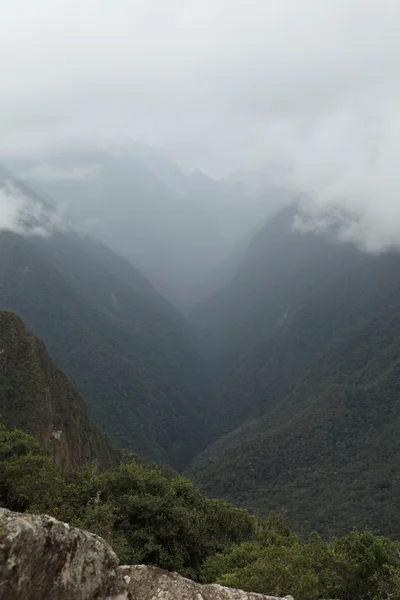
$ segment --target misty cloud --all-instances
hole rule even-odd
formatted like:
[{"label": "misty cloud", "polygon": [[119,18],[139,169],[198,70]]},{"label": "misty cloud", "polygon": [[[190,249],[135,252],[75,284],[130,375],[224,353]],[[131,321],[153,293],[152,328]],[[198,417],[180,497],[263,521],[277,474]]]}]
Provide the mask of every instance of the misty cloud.
[{"label": "misty cloud", "polygon": [[56,229],[60,229],[64,227],[64,220],[60,211],[52,207],[48,206],[38,198],[24,193],[17,184],[12,179],[6,178],[0,182],[0,230],[9,230],[22,235],[33,235],[48,236]]},{"label": "misty cloud", "polygon": [[[294,226],[319,232],[336,224],[339,239],[356,243],[362,249],[375,253],[400,247],[400,171],[398,167],[398,159],[400,148],[400,118],[369,123],[369,128],[365,128],[359,118],[349,119],[345,123],[331,122],[330,126],[307,140],[303,147],[304,157],[300,157],[300,150],[291,176],[293,187],[302,191],[305,196],[301,203],[301,216]],[[319,156],[314,162],[308,160],[308,156]]]},{"label": "misty cloud", "polygon": [[25,173],[25,177],[28,179],[33,179],[39,182],[44,181],[48,182],[53,181],[92,181],[96,179],[101,171],[101,165],[78,166],[80,165],[64,168],[53,165],[40,164],[34,167]]},{"label": "misty cloud", "polygon": [[[6,0],[2,9],[0,66],[4,93],[0,100],[1,154],[36,152],[67,143],[107,139],[123,133],[151,144],[163,146],[182,163],[221,177],[239,169],[269,170],[271,164],[281,165],[281,183],[309,198],[303,206],[302,226],[318,230],[334,215],[347,215],[340,228],[341,236],[373,252],[400,245],[399,179],[396,158],[400,153],[400,132],[398,110],[400,103],[400,5],[397,0],[188,0],[139,0],[132,2],[125,0],[61,0],[56,5],[49,0]],[[78,167],[70,173],[46,173],[57,178],[84,176]]]}]

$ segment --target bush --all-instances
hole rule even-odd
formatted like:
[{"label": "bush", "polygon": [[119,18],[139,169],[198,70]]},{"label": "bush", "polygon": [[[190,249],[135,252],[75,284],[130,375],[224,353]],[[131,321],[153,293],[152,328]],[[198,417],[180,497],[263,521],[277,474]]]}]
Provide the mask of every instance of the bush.
[{"label": "bush", "polygon": [[160,469],[134,460],[113,470],[99,473],[95,463],[69,473],[57,467],[52,460],[31,436],[17,431],[10,432],[3,428],[0,431],[0,503],[13,510],[44,512],[69,523],[89,530],[105,538],[113,547],[123,563],[145,563],[176,571],[196,579],[206,558],[224,550],[231,545],[252,537],[255,521],[246,511],[237,509],[223,501],[206,499],[190,481],[180,476],[173,477],[164,475]]},{"label": "bush", "polygon": [[287,528],[279,516],[272,514],[253,541],[232,547],[226,551],[206,560],[201,575],[202,580],[208,582],[216,581],[220,584],[260,593],[283,596],[289,594],[293,595],[297,600],[317,600],[321,598],[339,598],[343,600],[400,600],[400,544],[379,536],[375,536],[368,530],[363,531],[353,530],[349,535],[324,541],[316,534],[312,534],[306,542]]},{"label": "bush", "polygon": [[99,473],[94,463],[72,472],[66,472],[55,465],[51,458],[31,436],[16,430],[10,432],[0,425],[0,504],[13,510],[47,513],[72,524],[89,530],[105,538],[114,548],[122,562],[153,564],[205,582],[214,582],[250,591],[281,596],[291,594],[298,600],[317,600],[321,598],[339,598],[343,600],[400,600],[400,544],[366,531],[353,530],[349,535],[325,541],[315,533],[305,541],[289,528],[280,515],[273,513],[256,529],[256,519],[243,510],[239,510],[222,501],[208,499],[185,477],[166,475],[159,469],[134,460],[113,470]]}]

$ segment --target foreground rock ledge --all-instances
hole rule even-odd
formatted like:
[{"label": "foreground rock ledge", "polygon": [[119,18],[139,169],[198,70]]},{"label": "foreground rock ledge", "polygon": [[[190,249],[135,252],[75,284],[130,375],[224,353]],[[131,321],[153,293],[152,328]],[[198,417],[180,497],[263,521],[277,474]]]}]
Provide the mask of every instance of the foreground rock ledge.
[{"label": "foreground rock ledge", "polygon": [[[106,600],[280,600],[275,597],[246,592],[214,584],[202,585],[183,577],[176,573],[172,573],[156,567],[141,565],[119,567],[119,575],[125,581],[126,589],[118,595],[110,595]],[[293,600],[292,596],[285,596],[286,600]]]},{"label": "foreground rock ledge", "polygon": [[216,585],[201,585],[178,575],[155,567],[141,565],[118,567],[118,558],[107,543],[102,538],[90,533],[70,526],[47,516],[16,513],[0,508],[0,600],[275,600],[274,597],[249,593]]}]

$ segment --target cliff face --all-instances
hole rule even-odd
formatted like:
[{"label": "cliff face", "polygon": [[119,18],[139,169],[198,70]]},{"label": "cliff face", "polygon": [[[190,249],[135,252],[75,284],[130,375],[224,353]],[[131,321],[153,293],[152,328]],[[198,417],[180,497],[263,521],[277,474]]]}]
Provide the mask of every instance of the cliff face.
[{"label": "cliff face", "polygon": [[43,342],[28,331],[20,318],[12,312],[0,310],[0,422],[10,429],[17,428],[34,435],[39,442],[50,450],[57,464],[72,468],[83,464],[89,460],[98,460],[100,465],[106,467],[111,466],[117,457],[117,453],[112,447],[107,437],[91,420],[85,402],[63,372],[50,360]]},{"label": "cliff face", "polygon": [[[108,544],[98,536],[69,526],[46,516],[22,514],[0,509],[0,600],[172,600],[277,600],[270,596],[248,593],[216,585],[201,585],[178,575],[158,568],[143,565],[118,567],[118,559]],[[287,600],[294,600],[288,595]]]}]

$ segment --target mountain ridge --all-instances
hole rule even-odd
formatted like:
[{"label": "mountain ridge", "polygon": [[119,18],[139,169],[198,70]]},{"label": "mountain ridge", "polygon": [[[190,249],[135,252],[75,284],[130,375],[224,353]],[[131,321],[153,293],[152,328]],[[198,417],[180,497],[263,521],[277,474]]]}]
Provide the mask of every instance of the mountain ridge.
[{"label": "mountain ridge", "polygon": [[107,437],[92,421],[84,401],[63,372],[50,360],[43,342],[27,330],[22,320],[15,314],[10,311],[0,310],[0,423],[11,429],[20,429],[33,435],[39,443],[50,451],[56,463],[69,469],[81,466],[89,460],[97,460],[100,467],[108,468],[118,463],[119,452],[112,447]]},{"label": "mountain ridge", "polygon": [[[174,443],[172,432],[168,433],[181,416],[183,421],[194,413],[190,407],[182,408],[185,397],[195,400],[197,392],[191,389],[191,361],[196,361],[182,327],[165,314],[154,309],[149,301],[130,290],[129,286],[122,285],[117,293],[116,280],[101,269],[89,285],[83,278],[86,261],[85,254],[78,250],[78,259],[64,266],[62,260],[55,265],[48,251],[66,247],[51,239],[29,239],[4,231],[0,236],[0,304],[22,315],[28,326],[45,340],[52,357],[68,374],[87,400],[96,421],[110,433],[116,443],[153,459],[168,463],[170,459],[168,454]],[[71,242],[69,238],[62,236],[68,250]],[[107,297],[97,292],[101,288],[111,294]],[[111,293],[114,288],[117,304],[113,302]],[[186,369],[181,367],[181,363],[189,363]],[[197,377],[194,363],[193,378]]]},{"label": "mountain ridge", "polygon": [[[209,493],[263,513],[273,510],[288,510],[288,518],[305,534],[316,528],[326,534],[343,533],[354,525],[362,526],[368,523],[377,532],[400,537],[400,525],[392,510],[399,491],[395,466],[400,428],[400,409],[397,380],[399,374],[400,338],[400,255],[394,252],[374,257],[351,249],[343,266],[339,253],[335,272],[326,268],[325,257],[320,253],[316,260],[321,259],[321,277],[312,272],[304,296],[298,295],[285,320],[279,323],[279,311],[272,312],[276,326],[263,341],[254,336],[249,349],[237,358],[214,399],[209,421],[212,432],[206,449],[195,458],[187,473]],[[268,302],[276,303],[276,295],[270,299],[262,285],[263,312],[269,310]],[[244,295],[243,311],[249,310],[250,318],[258,318],[249,307],[254,298]],[[267,263],[262,243],[258,256],[261,268]],[[362,493],[367,508],[358,509],[356,499]],[[269,289],[275,293],[279,288],[272,277]],[[280,276],[279,252],[274,255],[278,267],[275,278]],[[296,288],[296,279],[284,291]],[[342,258],[346,256],[347,247],[341,246]],[[292,255],[284,254],[285,260],[292,260]],[[306,244],[312,233],[302,238]],[[293,252],[299,249],[295,242]]]},{"label": "mountain ridge", "polygon": [[[0,305],[20,314],[29,327],[44,340],[51,356],[65,371],[88,402],[94,418],[119,446],[130,448],[149,459],[176,466],[193,454],[199,436],[203,393],[200,371],[200,362],[193,347],[185,319],[169,302],[162,297],[148,280],[124,258],[120,257],[101,243],[75,233],[68,228],[56,228],[43,235],[29,228],[24,233],[3,229],[0,233]],[[41,199],[26,186],[24,195],[28,208],[33,211]],[[11,176],[7,171],[7,182]]]}]

